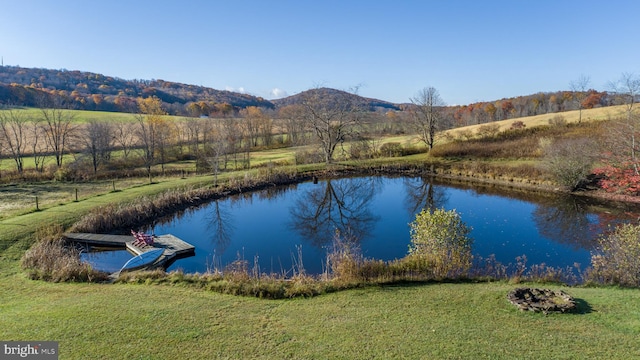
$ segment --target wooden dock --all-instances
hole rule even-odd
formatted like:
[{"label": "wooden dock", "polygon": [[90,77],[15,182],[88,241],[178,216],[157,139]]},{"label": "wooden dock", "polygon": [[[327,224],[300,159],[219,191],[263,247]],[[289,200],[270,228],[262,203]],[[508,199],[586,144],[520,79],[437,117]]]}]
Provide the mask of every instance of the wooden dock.
[{"label": "wooden dock", "polygon": [[138,255],[154,248],[163,248],[164,252],[161,257],[146,268],[157,268],[161,267],[166,268],[177,259],[194,255],[195,251],[195,247],[171,234],[167,234],[154,237],[154,244],[142,247],[137,246],[132,243],[135,241],[134,236],[126,235],[93,234],[89,233],[67,233],[63,236],[69,241],[80,243],[96,247],[110,247],[126,249],[135,255]]}]

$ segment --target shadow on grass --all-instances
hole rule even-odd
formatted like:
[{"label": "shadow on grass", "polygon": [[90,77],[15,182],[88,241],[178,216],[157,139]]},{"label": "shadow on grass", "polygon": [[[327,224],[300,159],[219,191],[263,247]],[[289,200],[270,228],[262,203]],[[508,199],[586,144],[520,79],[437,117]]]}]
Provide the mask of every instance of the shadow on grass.
[{"label": "shadow on grass", "polygon": [[583,299],[578,298],[574,298],[574,300],[576,304],[576,308],[575,310],[571,312],[571,314],[580,315],[592,313],[593,311],[592,307]]}]

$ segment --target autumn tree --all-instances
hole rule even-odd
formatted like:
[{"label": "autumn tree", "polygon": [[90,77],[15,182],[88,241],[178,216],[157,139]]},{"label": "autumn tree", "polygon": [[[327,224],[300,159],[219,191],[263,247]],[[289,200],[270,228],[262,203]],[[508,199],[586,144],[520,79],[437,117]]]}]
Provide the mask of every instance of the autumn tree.
[{"label": "autumn tree", "polygon": [[136,116],[136,120],[137,126],[136,133],[140,142],[141,154],[141,158],[147,171],[150,183],[151,181],[151,168],[156,162],[156,153],[160,144],[161,130],[166,125],[163,117],[166,113],[162,108],[160,99],[154,96],[144,99],[139,99],[138,104],[139,112]]},{"label": "autumn tree", "polygon": [[12,109],[5,110],[0,110],[0,141],[15,163],[17,172],[22,176],[24,169],[24,156],[28,143],[28,127],[30,119],[26,116],[24,112]]},{"label": "autumn tree", "polygon": [[574,98],[577,106],[579,110],[579,118],[578,123],[581,123],[582,118],[581,117],[582,113],[582,109],[585,107],[583,103],[588,94],[587,92],[590,82],[590,78],[585,75],[580,75],[580,77],[570,83],[570,88],[573,93]]},{"label": "autumn tree", "polygon": [[303,93],[301,119],[309,130],[314,134],[320,145],[326,164],[332,163],[334,153],[337,145],[344,143],[351,135],[355,134],[360,123],[362,112],[361,106],[357,103],[355,94],[347,92],[340,92],[334,96],[329,96],[328,89],[321,88],[317,88]]},{"label": "autumn tree", "polygon": [[419,91],[416,96],[410,99],[411,103],[414,105],[411,109],[411,122],[414,130],[418,133],[420,140],[426,144],[431,151],[435,143],[435,135],[441,124],[443,118],[442,111],[442,107],[446,105],[441,98],[437,89],[433,87],[427,87]]}]

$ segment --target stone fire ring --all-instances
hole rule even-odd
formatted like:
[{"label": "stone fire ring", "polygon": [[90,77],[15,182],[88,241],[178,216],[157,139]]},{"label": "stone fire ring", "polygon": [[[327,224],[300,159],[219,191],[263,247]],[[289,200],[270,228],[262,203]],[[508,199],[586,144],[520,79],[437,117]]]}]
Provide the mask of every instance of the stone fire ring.
[{"label": "stone fire ring", "polygon": [[527,288],[516,288],[508,293],[507,297],[509,301],[523,311],[527,311],[542,312],[546,314],[551,313],[561,313],[570,312],[576,309],[576,302],[572,297],[563,291],[555,291],[547,289]]}]

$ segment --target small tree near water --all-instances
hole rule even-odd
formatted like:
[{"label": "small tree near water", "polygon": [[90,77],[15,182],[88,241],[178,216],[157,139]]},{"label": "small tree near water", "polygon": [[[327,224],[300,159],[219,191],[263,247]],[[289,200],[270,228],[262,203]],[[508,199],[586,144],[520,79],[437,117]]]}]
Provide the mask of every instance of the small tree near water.
[{"label": "small tree near water", "polygon": [[420,268],[428,271],[436,278],[456,278],[465,275],[471,267],[472,261],[471,248],[472,240],[469,236],[471,229],[462,220],[460,215],[454,210],[447,211],[443,209],[429,210],[424,208],[410,225],[411,242],[407,259]]},{"label": "small tree near water", "polygon": [[640,225],[625,224],[617,227],[614,232],[606,236],[601,237],[598,241],[598,250],[592,254],[591,263],[592,267],[588,273],[588,279],[597,283],[610,284],[615,284],[630,287],[640,287]]}]

